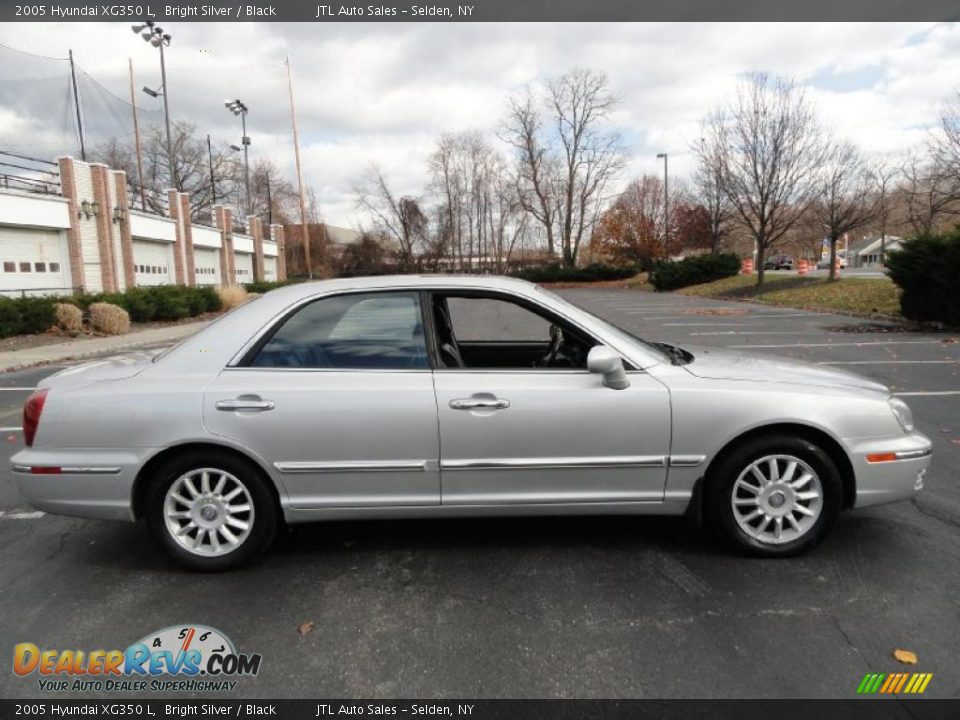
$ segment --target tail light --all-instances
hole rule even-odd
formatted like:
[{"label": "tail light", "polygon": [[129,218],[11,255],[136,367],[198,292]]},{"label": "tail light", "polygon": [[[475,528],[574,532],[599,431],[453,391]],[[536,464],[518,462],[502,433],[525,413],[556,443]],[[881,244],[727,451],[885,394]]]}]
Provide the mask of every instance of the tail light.
[{"label": "tail light", "polygon": [[42,389],[34,392],[27,400],[24,406],[23,413],[23,432],[25,443],[28,447],[32,446],[49,389]]}]

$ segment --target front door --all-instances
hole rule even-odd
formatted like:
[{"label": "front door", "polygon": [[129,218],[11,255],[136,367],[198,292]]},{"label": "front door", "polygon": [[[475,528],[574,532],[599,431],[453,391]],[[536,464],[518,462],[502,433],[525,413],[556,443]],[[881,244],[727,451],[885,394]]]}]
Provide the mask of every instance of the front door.
[{"label": "front door", "polygon": [[468,505],[659,502],[663,500],[670,439],[670,404],[666,387],[642,371],[629,373],[630,386],[622,391],[603,387],[601,377],[586,371],[586,354],[596,341],[540,308],[520,305],[503,296],[475,294],[464,296],[434,294],[431,306],[435,325],[438,366],[434,377],[440,423],[442,503]]},{"label": "front door", "polygon": [[236,367],[225,369],[208,389],[203,403],[206,428],[254,451],[280,474],[290,505],[297,508],[360,507],[380,505],[437,505],[440,501],[436,405],[424,337],[419,293],[394,291],[336,295],[309,302],[282,321],[266,342]]}]

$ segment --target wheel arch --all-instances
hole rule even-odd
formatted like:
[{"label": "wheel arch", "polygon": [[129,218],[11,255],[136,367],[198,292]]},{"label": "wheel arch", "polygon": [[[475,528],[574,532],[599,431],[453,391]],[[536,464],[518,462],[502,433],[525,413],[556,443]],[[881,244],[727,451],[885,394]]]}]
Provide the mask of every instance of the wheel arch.
[{"label": "wheel arch", "polygon": [[703,482],[699,483],[701,492],[713,470],[731,453],[743,444],[759,437],[777,434],[790,434],[801,437],[817,445],[831,458],[840,474],[843,488],[843,510],[853,507],[856,495],[856,481],[854,469],[851,460],[839,441],[824,430],[802,423],[784,422],[755,427],[738,435],[727,442],[713,457],[704,472]]},{"label": "wheel arch", "polygon": [[282,517],[282,508],[279,489],[276,483],[262,463],[249,454],[229,445],[206,441],[193,441],[170,446],[153,455],[139,470],[133,484],[131,501],[134,518],[138,520],[143,517],[146,491],[156,470],[169,460],[185,452],[201,450],[211,450],[233,456],[247,464],[262,476],[275,501],[278,517]]}]

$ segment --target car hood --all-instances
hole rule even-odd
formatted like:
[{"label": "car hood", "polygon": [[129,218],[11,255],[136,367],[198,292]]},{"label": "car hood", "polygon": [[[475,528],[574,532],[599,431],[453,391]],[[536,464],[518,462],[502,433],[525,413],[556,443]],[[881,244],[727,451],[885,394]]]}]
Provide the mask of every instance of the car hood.
[{"label": "car hood", "polygon": [[889,394],[889,389],[883,384],[857,374],[807,362],[783,359],[775,356],[704,347],[686,347],[694,356],[694,360],[683,367],[690,373],[700,378],[762,382],[857,389]]},{"label": "car hood", "polygon": [[153,359],[160,351],[156,350],[125,353],[121,355],[75,365],[48,376],[38,383],[38,388],[59,387],[102,381],[124,379],[138,374],[150,365]]}]

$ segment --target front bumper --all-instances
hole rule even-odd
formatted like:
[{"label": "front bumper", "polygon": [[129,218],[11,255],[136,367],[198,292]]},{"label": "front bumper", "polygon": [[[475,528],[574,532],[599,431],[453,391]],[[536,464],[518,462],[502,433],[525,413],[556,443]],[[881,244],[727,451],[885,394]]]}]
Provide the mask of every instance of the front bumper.
[{"label": "front bumper", "polygon": [[143,447],[138,453],[125,450],[36,450],[28,448],[16,453],[11,460],[11,475],[21,496],[33,508],[49,513],[97,519],[134,520],[132,493],[137,470],[151,450]]},{"label": "front bumper", "polygon": [[[923,433],[914,432],[894,438],[886,439],[863,439],[847,442],[856,480],[855,508],[867,507],[911,498],[922,489],[924,475],[931,462],[932,442]],[[868,457],[891,457],[880,461],[869,461]]]}]

